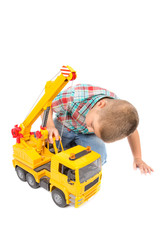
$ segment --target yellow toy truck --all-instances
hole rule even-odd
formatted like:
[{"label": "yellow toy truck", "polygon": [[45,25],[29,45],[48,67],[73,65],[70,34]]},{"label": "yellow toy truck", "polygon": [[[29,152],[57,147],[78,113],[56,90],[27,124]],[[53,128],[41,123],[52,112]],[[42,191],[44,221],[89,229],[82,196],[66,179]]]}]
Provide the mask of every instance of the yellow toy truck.
[{"label": "yellow toy truck", "polygon": [[[47,120],[52,101],[68,82],[76,79],[76,72],[71,67],[67,66],[68,67],[63,66],[59,74],[54,81],[52,80],[47,82],[45,88],[45,93],[24,121],[20,126],[16,125],[12,130],[12,134],[13,138],[16,138],[16,143],[13,147],[13,165],[19,178],[23,181],[27,181],[32,188],[42,187],[51,192],[54,202],[60,207],[64,207],[70,204],[74,204],[75,207],[78,207],[85,202],[99,190],[102,176],[101,165],[101,158],[99,154],[91,150],[90,147],[85,148],[79,145],[66,150],[63,149],[62,142],[60,138],[60,149],[58,148],[54,137],[53,138],[53,145],[51,149],[47,140],[48,138],[48,132],[46,128]],[[32,125],[44,111],[41,128],[40,126],[40,130],[35,133],[30,131]]]}]

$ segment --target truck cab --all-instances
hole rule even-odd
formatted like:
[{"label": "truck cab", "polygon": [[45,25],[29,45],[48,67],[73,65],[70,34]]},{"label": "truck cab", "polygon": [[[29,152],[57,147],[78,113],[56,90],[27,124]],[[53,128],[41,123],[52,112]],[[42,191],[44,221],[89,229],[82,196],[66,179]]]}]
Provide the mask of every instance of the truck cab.
[{"label": "truck cab", "polygon": [[[52,197],[56,204],[65,206],[68,204],[73,204],[78,207],[86,201],[99,190],[101,181],[102,174],[101,169],[101,158],[99,154],[93,151],[89,148],[86,148],[78,145],[70,149],[63,151],[59,153],[54,156],[51,162],[51,169],[50,190],[52,193]],[[56,198],[54,192],[55,187],[58,187],[62,191],[64,195],[63,204],[60,195],[58,199],[56,190]],[[58,186],[55,186],[58,180],[59,184]]]}]

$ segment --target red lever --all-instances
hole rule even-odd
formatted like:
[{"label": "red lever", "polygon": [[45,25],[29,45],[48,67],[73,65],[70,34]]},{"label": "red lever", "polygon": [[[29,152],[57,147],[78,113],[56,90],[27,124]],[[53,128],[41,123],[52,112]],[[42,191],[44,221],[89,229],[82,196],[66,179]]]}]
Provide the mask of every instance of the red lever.
[{"label": "red lever", "polygon": [[11,131],[13,138],[16,138],[16,142],[19,143],[20,143],[20,138],[24,137],[23,136],[23,135],[19,133],[22,129],[20,129],[22,128],[17,126],[19,125],[15,125],[13,129]]},{"label": "red lever", "polygon": [[36,136],[37,138],[41,138],[42,136],[41,132],[40,131],[36,131]]}]

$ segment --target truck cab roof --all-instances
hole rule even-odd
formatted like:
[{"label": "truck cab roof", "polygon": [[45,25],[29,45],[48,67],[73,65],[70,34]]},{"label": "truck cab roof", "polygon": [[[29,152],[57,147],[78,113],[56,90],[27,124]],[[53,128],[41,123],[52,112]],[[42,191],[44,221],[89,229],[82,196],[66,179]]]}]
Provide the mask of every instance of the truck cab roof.
[{"label": "truck cab roof", "polygon": [[76,146],[71,148],[56,154],[56,155],[59,159],[60,163],[65,165],[71,168],[72,169],[78,169],[83,167],[89,164],[99,158],[100,158],[100,154],[91,150],[87,150],[85,147],[78,145]]}]

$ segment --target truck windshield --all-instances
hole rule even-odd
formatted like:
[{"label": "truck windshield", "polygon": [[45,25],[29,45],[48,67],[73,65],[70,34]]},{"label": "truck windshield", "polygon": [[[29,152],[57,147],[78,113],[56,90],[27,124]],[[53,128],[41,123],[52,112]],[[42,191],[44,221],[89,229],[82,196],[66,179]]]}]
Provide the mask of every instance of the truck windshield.
[{"label": "truck windshield", "polygon": [[93,177],[95,175],[101,171],[101,160],[99,157],[98,159],[88,165],[84,167],[79,169],[79,175],[80,183],[82,183]]}]

